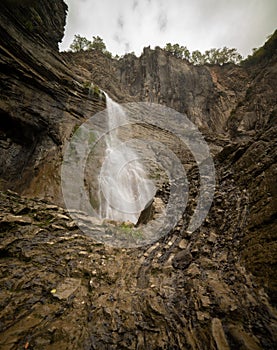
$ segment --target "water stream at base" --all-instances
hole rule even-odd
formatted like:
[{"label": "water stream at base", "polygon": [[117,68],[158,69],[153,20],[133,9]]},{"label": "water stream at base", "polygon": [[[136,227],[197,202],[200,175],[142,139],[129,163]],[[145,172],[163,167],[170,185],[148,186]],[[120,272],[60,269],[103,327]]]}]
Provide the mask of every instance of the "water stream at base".
[{"label": "water stream at base", "polygon": [[128,123],[128,118],[123,108],[115,102],[105,93],[107,107],[109,132],[105,138],[106,146],[105,157],[99,177],[99,200],[100,204],[99,211],[101,218],[105,218],[117,221],[128,221],[136,223],[139,217],[141,212],[152,198],[155,192],[155,186],[153,182],[147,178],[147,175],[143,165],[136,151],[125,143],[119,139],[118,130],[118,126],[124,124]]}]

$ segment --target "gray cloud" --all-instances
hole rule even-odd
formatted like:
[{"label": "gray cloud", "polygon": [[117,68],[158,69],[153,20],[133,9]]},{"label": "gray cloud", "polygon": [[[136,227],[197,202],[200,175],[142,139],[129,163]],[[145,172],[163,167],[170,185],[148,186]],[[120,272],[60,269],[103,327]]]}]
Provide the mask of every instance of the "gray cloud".
[{"label": "gray cloud", "polygon": [[120,15],[117,20],[117,24],[120,29],[122,30],[124,26],[124,20],[122,15]]},{"label": "gray cloud", "polygon": [[68,49],[76,33],[91,39],[94,36],[98,35],[103,38],[108,50],[115,54],[121,55],[130,50],[139,55],[144,47],[149,46],[153,47],[158,46],[162,47],[168,42],[186,45],[190,51],[198,49],[202,52],[213,47],[234,47],[245,56],[251,52],[252,48],[261,46],[265,41],[267,36],[272,33],[276,28],[277,0],[271,0],[178,0],[139,0],[118,0],[114,1],[108,0],[88,0],[84,1],[72,0],[65,0],[69,7],[64,40],[60,46],[62,50]]},{"label": "gray cloud", "polygon": [[120,36],[120,35],[116,33],[113,37],[113,38],[116,42],[116,43],[120,44],[123,42],[123,38],[121,37]]},{"label": "gray cloud", "polygon": [[133,11],[134,10],[136,9],[138,5],[138,1],[136,0],[134,0],[132,7]]},{"label": "gray cloud", "polygon": [[165,12],[161,12],[158,17],[158,23],[159,29],[161,32],[165,31],[168,22],[166,13]]},{"label": "gray cloud", "polygon": [[131,46],[129,42],[125,42],[124,47],[125,45],[125,52],[130,52],[130,48]]}]

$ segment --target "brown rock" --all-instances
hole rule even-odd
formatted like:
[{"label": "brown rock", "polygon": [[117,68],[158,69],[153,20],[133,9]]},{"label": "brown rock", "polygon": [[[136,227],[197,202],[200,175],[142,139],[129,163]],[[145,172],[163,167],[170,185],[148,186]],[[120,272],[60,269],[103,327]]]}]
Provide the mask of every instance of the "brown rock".
[{"label": "brown rock", "polygon": [[220,319],[216,318],[213,318],[212,321],[212,334],[216,344],[218,350],[229,350],[230,348],[221,322]]},{"label": "brown rock", "polygon": [[140,225],[145,224],[153,218],[154,212],[153,204],[154,202],[154,198],[152,198],[145,206],[145,207],[141,213],[137,222],[135,226],[136,227],[138,227]]},{"label": "brown rock", "polygon": [[193,258],[192,257],[191,253],[188,251],[181,251],[177,253],[173,259],[172,262],[173,267],[177,269],[184,269],[188,267],[192,261]]},{"label": "brown rock", "polygon": [[61,300],[69,298],[80,286],[81,285],[81,281],[80,279],[70,278],[66,278],[64,281],[57,285],[57,286],[52,292],[53,296]]}]

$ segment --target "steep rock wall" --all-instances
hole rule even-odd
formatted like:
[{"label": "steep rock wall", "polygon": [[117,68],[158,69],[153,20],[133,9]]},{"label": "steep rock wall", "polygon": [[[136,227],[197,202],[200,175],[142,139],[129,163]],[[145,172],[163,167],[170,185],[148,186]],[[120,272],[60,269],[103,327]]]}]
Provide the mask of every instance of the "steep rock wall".
[{"label": "steep rock wall", "polygon": [[[1,129],[0,137],[1,189],[11,188],[23,194],[48,198],[61,203],[62,199],[59,187],[60,179],[60,167],[63,147],[76,125],[105,106],[98,96],[89,96],[89,92],[82,77],[73,74],[70,68],[63,60],[58,53],[57,46],[63,35],[66,5],[61,1],[19,2],[5,1],[0,3],[0,29],[1,37],[0,50],[1,54],[0,61],[1,89],[0,107]],[[27,23],[35,17],[38,24],[30,27]]]},{"label": "steep rock wall", "polygon": [[118,79],[123,85],[128,87],[131,95],[136,97],[143,101],[147,101],[164,104],[182,113],[185,113],[199,128],[207,133],[212,132],[223,133],[226,121],[232,109],[244,93],[245,87],[248,78],[246,71],[230,64],[227,69],[223,69],[223,73],[217,67],[199,66],[194,66],[186,61],[175,57],[161,49],[157,48],[154,51],[149,48],[145,48],[143,54],[139,58],[129,55],[118,62],[116,66]]},{"label": "steep rock wall", "polygon": [[152,50],[146,47],[140,57],[129,54],[118,60],[113,60],[96,51],[72,53],[64,53],[64,57],[74,66],[77,72],[82,68],[82,74],[90,78],[103,89],[110,92],[113,97],[119,102],[136,101],[146,101],[165,105],[185,114],[203,131],[207,134],[223,134],[227,132],[226,122],[237,105],[244,97],[249,83],[249,74],[244,68],[230,64],[222,67],[216,66],[195,66],[184,60],[176,58],[167,52],[159,48]]}]

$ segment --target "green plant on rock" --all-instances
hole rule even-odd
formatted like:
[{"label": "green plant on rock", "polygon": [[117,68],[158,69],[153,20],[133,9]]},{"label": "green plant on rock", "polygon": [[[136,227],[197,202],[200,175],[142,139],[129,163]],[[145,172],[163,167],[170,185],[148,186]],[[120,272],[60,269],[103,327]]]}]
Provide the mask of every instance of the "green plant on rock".
[{"label": "green plant on rock", "polygon": [[93,85],[93,92],[94,96],[99,97],[100,97],[101,93],[102,95],[101,91],[97,85]]},{"label": "green plant on rock", "polygon": [[118,227],[119,231],[124,234],[130,237],[135,238],[142,238],[143,236],[143,234],[141,230],[136,228],[132,225],[129,224],[131,223],[127,223],[123,222]]},{"label": "green plant on rock", "polygon": [[263,61],[268,60],[274,56],[276,52],[277,40],[277,30],[276,30],[269,36],[268,36],[267,40],[263,46],[259,48],[256,48],[252,49],[252,54],[248,56],[245,60],[242,61],[242,64],[246,65],[246,66],[254,64],[256,64]]},{"label": "green plant on rock", "polygon": [[32,18],[36,23],[38,25],[42,25],[43,23],[43,22],[39,14],[34,7],[31,7],[30,10],[32,14]]},{"label": "green plant on rock", "polygon": [[89,95],[98,99],[102,99],[104,95],[103,94],[103,93],[99,87],[88,81],[84,81],[86,82],[83,82],[82,86],[84,90],[87,90],[87,92]]},{"label": "green plant on rock", "polygon": [[34,30],[34,26],[32,21],[31,20],[27,20],[24,24],[25,28],[29,31],[32,32]]},{"label": "green plant on rock", "polygon": [[89,81],[85,81],[85,83],[84,81],[82,85],[84,89],[90,89],[92,85],[93,84]]}]

